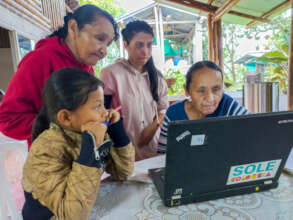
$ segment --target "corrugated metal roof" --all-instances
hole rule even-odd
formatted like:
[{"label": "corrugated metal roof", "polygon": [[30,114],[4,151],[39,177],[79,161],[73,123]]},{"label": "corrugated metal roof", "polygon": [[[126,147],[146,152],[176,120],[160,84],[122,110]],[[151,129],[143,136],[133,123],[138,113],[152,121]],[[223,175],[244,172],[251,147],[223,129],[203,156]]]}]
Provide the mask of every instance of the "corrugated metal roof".
[{"label": "corrugated metal roof", "polygon": [[[240,0],[231,10],[245,14],[254,16],[258,17],[262,17],[265,14],[283,3],[287,2],[291,2],[287,0]],[[226,13],[221,19],[225,22],[245,25],[254,20],[251,19],[242,17]],[[185,6],[175,3],[172,2],[168,0],[155,0],[158,2],[173,6],[173,7],[177,7],[181,9],[186,10],[190,12],[199,14],[203,15],[207,15],[208,14],[199,10]],[[220,7],[223,3],[227,1],[228,0],[215,0],[212,5],[213,6]],[[286,7],[279,11],[268,17],[269,19],[281,13],[289,8],[289,3]],[[199,2],[207,4],[209,0],[197,0],[197,2]]]}]

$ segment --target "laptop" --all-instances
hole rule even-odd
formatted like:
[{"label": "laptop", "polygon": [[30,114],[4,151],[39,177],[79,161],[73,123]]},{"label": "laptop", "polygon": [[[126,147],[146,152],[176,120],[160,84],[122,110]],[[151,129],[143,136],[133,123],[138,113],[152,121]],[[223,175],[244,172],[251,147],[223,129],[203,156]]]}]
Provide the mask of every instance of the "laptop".
[{"label": "laptop", "polygon": [[149,174],[157,189],[165,205],[169,207],[191,203],[216,199],[231,196],[268,190],[277,187],[279,178],[293,145],[293,111],[282,112],[266,113],[227,117],[215,118],[208,118],[200,120],[178,121],[169,122],[168,129],[167,147],[165,167],[161,168],[149,169]]}]

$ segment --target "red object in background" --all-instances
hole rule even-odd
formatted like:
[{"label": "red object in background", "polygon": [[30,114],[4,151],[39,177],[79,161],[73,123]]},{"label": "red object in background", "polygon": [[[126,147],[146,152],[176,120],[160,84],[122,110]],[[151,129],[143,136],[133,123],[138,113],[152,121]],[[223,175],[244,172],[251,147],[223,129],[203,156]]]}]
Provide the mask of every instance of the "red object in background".
[{"label": "red object in background", "polygon": [[73,55],[63,40],[62,40],[57,37],[50,37],[52,38],[41,39],[36,45],[36,49],[28,53],[21,61],[18,66],[18,68],[11,81],[0,106],[0,131],[7,136],[15,139],[28,141],[29,148],[31,144],[31,131],[33,122],[42,106],[42,102],[41,97],[43,86],[49,76],[55,71],[62,68],[68,67],[79,68],[94,73],[92,66],[81,64]]},{"label": "red object in background", "polygon": [[177,102],[176,100],[172,100],[174,101],[169,101],[169,105],[171,105]]}]

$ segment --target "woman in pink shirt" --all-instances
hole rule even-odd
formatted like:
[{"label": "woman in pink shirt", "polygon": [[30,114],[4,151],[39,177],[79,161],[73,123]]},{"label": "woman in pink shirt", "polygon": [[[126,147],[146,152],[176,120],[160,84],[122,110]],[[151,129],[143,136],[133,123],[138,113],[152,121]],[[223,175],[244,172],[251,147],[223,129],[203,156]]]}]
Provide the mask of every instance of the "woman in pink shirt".
[{"label": "woman in pink shirt", "polygon": [[154,38],[154,34],[152,29],[146,22],[137,20],[127,24],[122,31],[124,46],[128,53],[128,59],[119,59],[113,64],[104,68],[101,72],[100,78],[105,82],[105,104],[109,103],[108,107],[115,108],[121,106],[121,114],[124,119],[124,125],[128,135],[135,147],[136,153],[136,160],[142,160],[156,155],[160,130],[160,126],[165,112],[168,107],[168,102],[167,98],[168,92],[168,88],[165,80],[161,73],[156,69],[151,55]]}]

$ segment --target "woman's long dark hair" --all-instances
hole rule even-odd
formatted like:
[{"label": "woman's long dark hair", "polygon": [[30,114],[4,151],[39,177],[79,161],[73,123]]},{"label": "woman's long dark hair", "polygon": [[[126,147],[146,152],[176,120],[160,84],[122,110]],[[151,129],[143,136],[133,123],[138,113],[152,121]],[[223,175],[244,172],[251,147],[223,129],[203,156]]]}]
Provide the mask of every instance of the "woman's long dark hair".
[{"label": "woman's long dark hair", "polygon": [[76,110],[77,108],[86,103],[87,100],[90,93],[96,90],[100,87],[104,86],[102,81],[86,71],[80,69],[74,68],[64,68],[54,72],[48,79],[43,89],[43,106],[34,122],[32,133],[32,141],[36,139],[44,130],[48,129],[51,122],[56,122],[56,116],[58,112],[62,109],[66,109],[72,111]]},{"label": "woman's long dark hair", "polygon": [[[126,25],[126,26],[122,31],[123,41],[126,41],[128,45],[129,44],[133,37],[137,34],[141,32],[143,32],[149,34],[153,37],[154,37],[154,33],[152,27],[144,21],[138,20],[130,22]],[[151,56],[150,58],[144,67],[145,67],[148,73],[149,78],[150,82],[150,88],[152,95],[153,98],[157,103],[159,99],[158,92],[158,75],[160,75],[154,64],[153,58]]]},{"label": "woman's long dark hair", "polygon": [[64,25],[60,28],[52,33],[49,37],[58,36],[58,37],[63,39],[63,40],[67,37],[68,33],[68,24],[69,20],[73,19],[77,22],[79,30],[81,30],[86,24],[90,24],[97,20],[100,16],[104,17],[110,21],[113,26],[114,32],[114,39],[112,40],[116,41],[117,40],[119,36],[117,24],[111,14],[101,9],[94,5],[88,4],[87,4],[80,7],[72,13],[68,13],[64,18]]},{"label": "woman's long dark hair", "polygon": [[209,68],[217,71],[221,73],[222,78],[223,80],[223,74],[221,69],[218,65],[211,61],[199,61],[192,65],[188,70],[186,76],[186,89],[189,90],[192,79],[194,74],[195,74],[197,70],[199,70],[203,68]]}]

